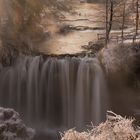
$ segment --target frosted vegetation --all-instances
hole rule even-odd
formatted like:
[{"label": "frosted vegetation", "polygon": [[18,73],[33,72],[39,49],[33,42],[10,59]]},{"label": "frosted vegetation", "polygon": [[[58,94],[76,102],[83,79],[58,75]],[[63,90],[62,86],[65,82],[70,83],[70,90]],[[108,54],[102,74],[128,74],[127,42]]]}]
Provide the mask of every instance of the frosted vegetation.
[{"label": "frosted vegetation", "polygon": [[131,70],[132,71],[135,64],[136,58],[136,57],[138,54],[139,47],[139,43],[134,43],[136,44],[131,45],[133,44],[123,44],[117,45],[109,44],[109,48],[107,49],[103,49],[101,55],[101,59],[103,64],[105,68],[108,73],[111,72],[111,73],[118,72],[123,70],[126,74],[127,73]]},{"label": "frosted vegetation", "polygon": [[93,127],[92,130],[91,130],[87,132],[80,132],[82,133],[75,131],[77,130],[72,129],[64,133],[64,135],[62,135],[62,139],[60,140],[140,140],[140,131],[138,127],[134,127],[133,123],[134,121],[134,119],[130,118],[124,118],[121,116],[109,111],[107,114],[107,118],[106,122],[102,123],[98,126],[97,127]]},{"label": "frosted vegetation", "polygon": [[20,118],[19,114],[12,109],[8,109],[0,108],[0,140],[31,140],[33,138],[34,134],[34,130],[30,128],[27,128],[25,124],[24,124]]}]

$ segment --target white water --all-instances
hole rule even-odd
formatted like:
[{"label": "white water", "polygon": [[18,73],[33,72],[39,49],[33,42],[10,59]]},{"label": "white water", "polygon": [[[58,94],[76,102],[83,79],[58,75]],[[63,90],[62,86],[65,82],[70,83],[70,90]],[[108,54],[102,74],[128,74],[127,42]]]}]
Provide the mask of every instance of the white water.
[{"label": "white water", "polygon": [[21,57],[17,59],[15,63],[11,66],[7,67],[1,67],[0,74],[0,106],[9,107],[13,108],[20,112],[26,121],[35,126],[38,127],[53,128],[67,128],[76,127],[80,129],[84,127],[91,122],[97,124],[104,119],[107,106],[107,89],[104,74],[99,62],[97,58],[72,58],[66,57],[62,59],[52,58],[48,58],[47,57],[45,61],[40,55],[36,57]]}]

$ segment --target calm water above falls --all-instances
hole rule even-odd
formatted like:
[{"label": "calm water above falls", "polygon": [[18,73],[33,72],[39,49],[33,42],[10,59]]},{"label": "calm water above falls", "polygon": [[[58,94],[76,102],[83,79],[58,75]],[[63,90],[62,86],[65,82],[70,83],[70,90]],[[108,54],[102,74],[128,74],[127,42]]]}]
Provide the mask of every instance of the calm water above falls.
[{"label": "calm water above falls", "polygon": [[103,71],[97,58],[77,58],[73,57],[73,58],[66,57],[62,59],[52,58],[50,57],[45,60],[40,56],[36,57],[22,57],[17,59],[15,63],[11,66],[7,67],[1,67],[0,76],[0,106],[8,107],[16,109],[23,117],[25,121],[35,128],[50,129],[62,128],[66,129],[74,127],[81,129],[85,127],[86,125],[91,123],[91,120],[95,125],[102,121],[105,117],[105,113],[107,108],[107,89]]}]

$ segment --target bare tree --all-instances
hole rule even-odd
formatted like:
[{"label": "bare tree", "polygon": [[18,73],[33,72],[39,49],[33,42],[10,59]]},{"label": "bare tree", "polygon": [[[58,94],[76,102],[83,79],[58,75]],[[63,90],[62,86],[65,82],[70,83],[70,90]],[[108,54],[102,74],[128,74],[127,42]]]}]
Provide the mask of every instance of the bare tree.
[{"label": "bare tree", "polygon": [[110,10],[109,14],[110,12],[109,17],[109,21],[108,34],[108,39],[112,28],[113,21],[114,7],[114,0],[110,0]]},{"label": "bare tree", "polygon": [[126,1],[124,0],[123,3],[123,8],[122,21],[122,34],[121,36],[122,40],[122,44],[123,42],[124,36],[124,32],[125,20],[126,7]]},{"label": "bare tree", "polygon": [[136,36],[138,34],[139,22],[139,0],[137,0],[136,3]]},{"label": "bare tree", "polygon": [[114,8],[114,0],[106,0],[106,47],[109,41],[110,35],[110,33],[112,28],[113,22]]},{"label": "bare tree", "polygon": [[108,10],[109,4],[109,0],[106,0],[106,36],[105,43],[107,48],[108,41],[109,39],[108,32]]},{"label": "bare tree", "polygon": [[136,12],[135,23],[135,33],[133,39],[133,43],[134,43],[138,34],[139,22],[139,0],[134,1],[135,5],[134,6],[134,11]]}]

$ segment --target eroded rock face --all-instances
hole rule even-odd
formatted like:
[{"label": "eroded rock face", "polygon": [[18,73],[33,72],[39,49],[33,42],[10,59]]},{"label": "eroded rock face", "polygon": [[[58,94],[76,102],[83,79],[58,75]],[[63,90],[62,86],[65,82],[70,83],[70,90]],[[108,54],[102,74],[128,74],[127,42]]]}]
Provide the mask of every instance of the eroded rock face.
[{"label": "eroded rock face", "polygon": [[26,127],[26,126],[20,118],[20,116],[17,112],[12,109],[6,108],[7,109],[0,107],[0,140],[31,140],[33,138],[35,131],[33,129],[29,128]]}]

